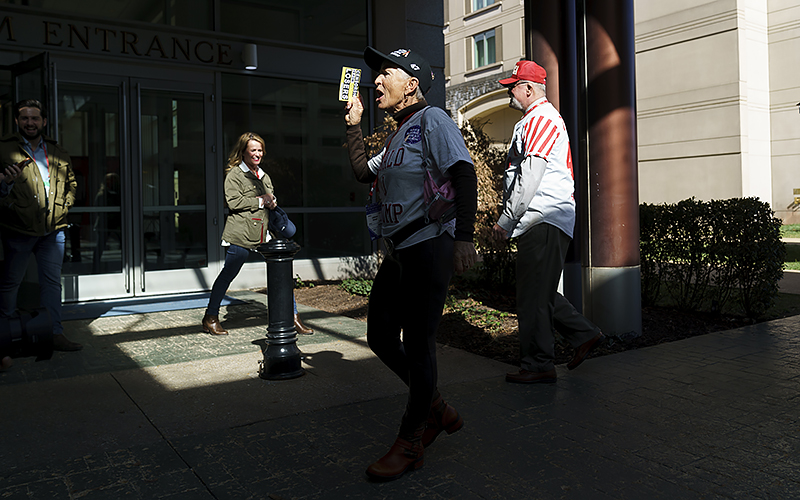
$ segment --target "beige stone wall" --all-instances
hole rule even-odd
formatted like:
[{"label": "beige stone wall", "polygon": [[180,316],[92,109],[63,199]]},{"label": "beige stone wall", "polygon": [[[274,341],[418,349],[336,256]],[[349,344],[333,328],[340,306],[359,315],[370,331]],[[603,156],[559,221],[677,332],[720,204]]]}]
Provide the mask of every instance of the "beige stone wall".
[{"label": "beige stone wall", "polygon": [[[517,61],[524,56],[524,25],[523,14],[524,0],[500,0],[476,12],[467,12],[467,5],[471,0],[444,0],[447,5],[446,11],[451,19],[445,21],[445,43],[449,48],[449,66],[448,84],[458,84],[495,74],[499,75],[510,72]],[[502,44],[500,56],[495,64],[484,68],[468,69],[469,61],[473,59],[472,36],[489,30],[501,28],[502,35],[497,42]]]},{"label": "beige stone wall", "polygon": [[766,0],[720,0],[702,3],[692,1],[654,2],[639,1],[635,3],[637,101],[640,202],[673,202],[693,196],[703,200],[753,195],[772,203],[769,103],[769,84]]},{"label": "beige stone wall", "polygon": [[770,0],[768,17],[769,27],[770,115],[772,138],[771,144],[772,168],[773,210],[788,223],[800,223],[800,208],[794,205],[793,189],[800,188],[800,113],[797,105],[800,101],[800,5],[796,0]]},{"label": "beige stone wall", "polygon": [[793,188],[800,188],[800,116],[797,105],[800,98],[798,55],[800,51],[800,5],[794,0],[721,0],[699,3],[691,1],[651,2],[640,0],[635,3],[637,66],[637,99],[640,200],[646,202],[672,202],[692,196],[702,199],[754,196],[770,203],[776,214],[788,223],[800,223],[800,212],[794,202]]},{"label": "beige stone wall", "polygon": [[[446,4],[445,13],[450,18],[445,20],[446,26],[444,31],[448,65],[446,79],[446,88],[457,86],[489,78],[498,79],[510,74],[516,62],[524,57],[524,0],[498,0],[493,4],[475,12],[469,12],[467,5],[472,0],[444,0]],[[465,108],[450,110],[460,125],[465,120],[478,119],[488,124],[485,130],[500,143],[506,140],[503,136],[507,131],[509,138],[514,125],[519,118],[519,112],[509,116],[507,96],[503,93],[502,97],[496,95],[477,98]],[[472,36],[491,29],[496,29],[497,43],[500,47],[496,63],[482,68],[470,69],[470,62],[474,56]]]},{"label": "beige stone wall", "polygon": [[[800,223],[800,204],[794,204],[793,188],[800,189],[800,64],[800,3],[795,0],[635,0],[636,78],[640,202],[675,202],[692,196],[704,200],[751,196],[767,201],[785,222]],[[505,0],[496,7],[465,18],[465,0],[446,0],[449,17],[445,30],[449,66],[447,88],[491,75],[507,74],[523,55],[524,28],[522,0]],[[497,141],[507,140],[519,115],[508,111],[506,97],[498,94],[475,99],[457,113],[458,121],[475,117],[491,121],[488,130]],[[502,24],[503,62],[485,71],[471,72],[466,69],[467,56],[471,57],[471,35]]]}]

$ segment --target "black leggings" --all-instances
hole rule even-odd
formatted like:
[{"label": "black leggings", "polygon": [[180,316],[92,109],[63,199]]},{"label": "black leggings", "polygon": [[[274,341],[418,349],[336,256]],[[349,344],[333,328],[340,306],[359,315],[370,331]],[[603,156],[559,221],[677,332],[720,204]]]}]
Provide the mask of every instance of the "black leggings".
[{"label": "black leggings", "polygon": [[[409,394],[404,425],[410,428],[419,426],[426,421],[437,382],[436,345],[436,331],[441,318],[449,283],[453,270],[453,256],[454,240],[449,234],[445,233],[440,236],[394,252],[384,259],[374,281],[369,301],[367,340],[372,351],[409,386]],[[402,342],[400,336],[402,328],[403,334]]]}]

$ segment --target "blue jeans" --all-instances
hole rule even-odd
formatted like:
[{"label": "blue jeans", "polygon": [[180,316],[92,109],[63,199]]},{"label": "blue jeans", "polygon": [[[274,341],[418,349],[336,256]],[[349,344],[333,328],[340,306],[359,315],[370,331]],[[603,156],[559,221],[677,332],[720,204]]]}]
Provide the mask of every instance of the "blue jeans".
[{"label": "blue jeans", "polygon": [[[250,254],[250,250],[236,245],[231,244],[227,249],[224,267],[214,282],[205,315],[218,316],[220,305],[231,283],[238,274]],[[293,296],[294,312],[297,315],[297,308]]]},{"label": "blue jeans", "polygon": [[31,236],[4,229],[0,233],[2,237],[4,255],[3,274],[0,280],[0,317],[12,317],[16,312],[18,291],[25,274],[30,255],[34,254],[37,264],[40,292],[40,304],[50,313],[53,324],[53,335],[63,334],[63,327],[61,321],[61,272],[65,249],[65,233],[61,230],[42,236]]}]

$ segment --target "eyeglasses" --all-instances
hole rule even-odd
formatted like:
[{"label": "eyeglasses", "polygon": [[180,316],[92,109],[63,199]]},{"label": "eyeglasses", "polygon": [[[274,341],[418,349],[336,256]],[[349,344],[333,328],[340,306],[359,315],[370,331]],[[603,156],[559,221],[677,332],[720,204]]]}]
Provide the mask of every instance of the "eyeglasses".
[{"label": "eyeglasses", "polygon": [[531,82],[523,80],[520,80],[516,82],[507,89],[512,90],[517,86],[521,84],[530,84]]}]

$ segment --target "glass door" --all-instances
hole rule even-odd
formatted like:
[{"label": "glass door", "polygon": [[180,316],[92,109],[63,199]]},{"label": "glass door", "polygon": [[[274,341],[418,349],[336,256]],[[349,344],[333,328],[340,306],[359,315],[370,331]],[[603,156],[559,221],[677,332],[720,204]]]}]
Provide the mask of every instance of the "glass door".
[{"label": "glass door", "polygon": [[209,234],[217,207],[210,184],[215,179],[212,126],[211,85],[151,81],[121,77],[90,77],[68,73],[61,76],[58,88],[59,141],[70,153],[78,185],[76,204],[71,210],[63,272],[65,301],[81,301],[194,291],[210,289],[217,272],[216,255],[210,256],[208,251],[219,246],[210,241],[217,234]]},{"label": "glass door", "polygon": [[136,124],[132,127],[134,184],[136,188],[134,231],[140,238],[134,249],[136,264],[136,294],[160,294],[211,289],[217,268],[209,268],[209,248],[218,248],[217,234],[209,234],[209,227],[213,227],[215,200],[208,194],[215,192],[210,182],[218,176],[212,167],[217,163],[213,150],[211,86],[181,84],[132,79]]},{"label": "glass door", "polygon": [[54,88],[55,66],[49,62],[49,52],[44,52],[24,61],[9,65],[0,65],[0,135],[16,132],[17,128],[13,120],[12,111],[13,105],[17,102],[24,99],[37,99],[46,107],[48,119],[45,134],[57,139],[55,132],[57,120],[54,110],[52,93]]},{"label": "glass door", "polygon": [[117,298],[132,296],[131,275],[132,243],[131,239],[130,194],[126,188],[129,184],[129,161],[126,146],[128,142],[124,136],[126,116],[125,109],[125,82],[118,79],[110,79],[104,84],[86,84],[65,79],[59,82],[57,100],[59,142],[70,154],[77,185],[75,205],[69,211],[64,264],[62,268],[65,302]]}]

